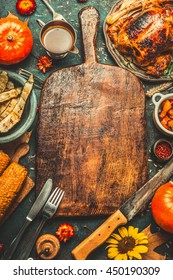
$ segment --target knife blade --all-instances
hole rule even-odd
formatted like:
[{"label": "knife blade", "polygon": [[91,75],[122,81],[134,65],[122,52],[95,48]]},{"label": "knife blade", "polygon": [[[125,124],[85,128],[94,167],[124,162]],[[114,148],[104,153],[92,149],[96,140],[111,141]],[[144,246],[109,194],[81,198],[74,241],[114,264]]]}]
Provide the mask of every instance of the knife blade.
[{"label": "knife blade", "polygon": [[46,202],[50,194],[52,189],[53,183],[51,178],[49,178],[44,185],[37,198],[34,203],[25,219],[25,221],[22,227],[7,249],[4,253],[1,259],[7,260],[11,259],[21,239],[24,232],[31,222],[32,222]]},{"label": "knife blade", "polygon": [[102,224],[88,237],[81,242],[78,246],[73,249],[71,253],[74,258],[78,260],[85,260],[90,253],[106,241],[112,233],[117,227],[125,224],[129,221],[145,206],[147,202],[149,202],[152,197],[157,189],[163,184],[167,182],[173,174],[173,158],[168,163],[136,192],[114,213]]},{"label": "knife blade", "polygon": [[38,196],[30,210],[26,218],[27,220],[31,222],[36,216],[39,212],[47,200],[49,196],[52,189],[53,183],[51,178],[49,178],[44,185]]}]

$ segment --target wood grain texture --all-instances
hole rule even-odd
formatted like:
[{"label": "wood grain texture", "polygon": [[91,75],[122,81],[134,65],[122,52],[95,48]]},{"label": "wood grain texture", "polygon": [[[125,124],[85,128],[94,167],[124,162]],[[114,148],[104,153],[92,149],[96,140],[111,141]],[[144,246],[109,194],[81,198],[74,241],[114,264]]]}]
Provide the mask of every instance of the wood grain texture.
[{"label": "wood grain texture", "polygon": [[81,65],[65,68],[55,72],[46,79],[41,95],[37,138],[36,177],[36,188],[38,193],[47,177],[51,177],[54,183],[54,187],[59,186],[65,190],[65,195],[58,211],[58,215],[72,216],[83,215],[112,214],[135,191],[147,180],[147,156],[145,110],[145,98],[143,88],[139,80],[134,75],[127,71],[117,67],[99,64],[96,59],[95,46],[96,27],[99,19],[98,13],[92,6],[82,10],[80,15],[85,55],[85,62]]}]

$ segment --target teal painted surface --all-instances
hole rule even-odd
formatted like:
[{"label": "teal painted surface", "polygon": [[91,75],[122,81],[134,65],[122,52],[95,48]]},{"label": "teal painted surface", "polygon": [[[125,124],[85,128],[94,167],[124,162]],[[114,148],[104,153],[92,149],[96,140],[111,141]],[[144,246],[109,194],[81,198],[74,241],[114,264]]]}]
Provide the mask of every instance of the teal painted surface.
[{"label": "teal painted surface", "polygon": [[[112,5],[115,3],[111,0],[104,0],[100,1],[94,0],[88,0],[88,2],[84,4],[78,3],[77,0],[71,0],[67,1],[55,0],[50,1],[54,9],[65,17],[68,22],[72,24],[77,31],[77,41],[76,45],[79,49],[79,55],[69,54],[67,57],[60,61],[55,61],[52,69],[48,73],[44,74],[39,71],[36,66],[37,58],[45,54],[45,52],[40,43],[38,37],[39,37],[40,27],[36,24],[36,19],[40,19],[46,22],[50,21],[52,19],[52,15],[45,5],[43,4],[41,0],[37,0],[37,10],[32,16],[28,17],[29,21],[29,26],[32,31],[34,39],[34,46],[31,55],[24,61],[18,65],[7,67],[8,70],[14,71],[20,67],[25,68],[41,78],[46,79],[52,72],[65,67],[82,63],[83,61],[83,52],[81,34],[78,16],[79,11],[84,7],[90,5],[95,7],[100,12],[100,22],[97,39],[97,56],[99,62],[105,64],[116,65],[106,48],[102,28],[103,22]],[[57,257],[58,260],[67,259],[72,259],[70,251],[91,233],[85,226],[89,227],[92,230],[96,229],[107,217],[94,217],[76,218],[55,218],[49,221],[42,230],[41,234],[48,233],[55,234],[57,228],[62,222],[67,222],[73,225],[75,229],[75,237],[66,243],[62,243],[61,246],[60,252]],[[0,229],[0,242],[4,243],[6,247],[12,240],[19,230],[23,223],[25,218],[35,199],[34,189],[25,199],[4,225]],[[151,154],[151,147],[156,140],[163,137],[154,126],[152,119],[152,115],[154,107],[151,99],[146,98],[147,139],[148,140],[149,160],[152,159]],[[36,141],[35,137],[36,133],[36,120],[33,127],[33,132],[30,143],[30,152],[25,158],[21,160],[21,163],[25,165],[29,171],[29,176],[35,180],[35,161]],[[151,223],[153,230],[158,230],[154,223],[149,209],[146,209],[143,213],[136,216],[130,223],[141,230]],[[1,0],[0,13],[0,17],[6,17],[9,11],[17,15],[15,7],[16,1],[6,0]],[[104,244],[90,255],[88,259],[102,260],[107,259],[106,249],[105,251],[106,244]],[[18,249],[18,253],[26,242],[30,235],[36,228],[39,222],[40,218],[39,216],[28,229]],[[158,250],[164,254],[166,254],[168,259],[173,259],[173,246],[171,241],[166,245],[164,245]],[[148,178],[152,177],[158,170],[161,166],[153,161],[149,161],[148,170]],[[40,91],[36,90],[37,99],[39,102]],[[18,15],[21,20],[25,21],[28,18]],[[145,88],[150,88],[152,85],[144,83]],[[33,250],[31,257],[37,258]]]}]

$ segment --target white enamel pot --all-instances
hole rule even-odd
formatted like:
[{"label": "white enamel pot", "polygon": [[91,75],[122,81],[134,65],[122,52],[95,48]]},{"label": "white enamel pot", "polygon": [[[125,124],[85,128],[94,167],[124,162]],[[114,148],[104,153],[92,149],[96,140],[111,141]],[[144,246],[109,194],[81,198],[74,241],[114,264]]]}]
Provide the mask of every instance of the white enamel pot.
[{"label": "white enamel pot", "polygon": [[169,136],[173,137],[173,131],[171,131],[165,128],[161,123],[159,118],[159,114],[161,110],[161,105],[163,101],[169,99],[173,99],[173,93],[168,94],[164,95],[160,93],[157,93],[153,95],[152,100],[155,106],[153,114],[153,120],[157,128],[164,134],[168,136]]}]

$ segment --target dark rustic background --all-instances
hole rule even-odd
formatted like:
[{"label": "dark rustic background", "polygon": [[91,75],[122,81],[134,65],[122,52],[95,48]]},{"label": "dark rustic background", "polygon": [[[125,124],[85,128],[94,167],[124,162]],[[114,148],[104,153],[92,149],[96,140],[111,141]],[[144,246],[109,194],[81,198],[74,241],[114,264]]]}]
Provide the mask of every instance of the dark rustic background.
[{"label": "dark rustic background", "polygon": [[[94,6],[100,12],[100,22],[96,45],[99,63],[112,65],[116,65],[106,48],[102,28],[104,20],[111,7],[115,2],[111,0],[104,0],[100,1],[94,0],[89,0],[84,4],[80,3],[76,0],[54,0],[50,1],[54,9],[65,17],[77,30],[77,41],[76,45],[79,49],[79,55],[70,54],[62,60],[54,62],[53,67],[48,73],[44,74],[38,71],[36,64],[37,58],[45,54],[45,52],[38,39],[40,27],[36,24],[36,19],[41,19],[46,22],[52,19],[52,15],[45,5],[43,4],[41,0],[37,0],[37,9],[35,13],[29,17],[29,26],[32,31],[34,39],[34,46],[32,52],[28,58],[18,65],[8,67],[9,70],[14,71],[20,67],[25,68],[41,78],[45,79],[53,72],[66,66],[72,66],[83,63],[84,58],[83,53],[82,41],[78,17],[79,11],[84,7],[90,5]],[[75,237],[65,244],[62,244],[60,252],[56,258],[60,260],[65,259],[72,259],[71,254],[71,250],[90,234],[90,230],[96,229],[106,218],[106,216],[100,216],[98,217],[94,217],[54,218],[46,224],[41,234],[48,233],[55,233],[58,226],[63,222],[67,222],[73,225],[75,229]],[[10,243],[19,230],[23,223],[25,218],[35,199],[35,192],[33,189],[30,194],[29,194],[7,221],[0,229],[0,242],[6,245]],[[161,166],[152,160],[151,149],[154,142],[159,138],[163,137],[154,126],[152,119],[152,115],[154,107],[150,98],[146,98],[147,139],[149,159],[148,164],[148,176],[149,178],[153,176]],[[32,127],[33,131],[30,143],[30,153],[20,161],[28,168],[30,177],[35,180],[36,129],[36,121]],[[149,209],[147,209],[132,220],[130,224],[140,228],[141,230],[152,223],[153,229],[157,229],[152,219],[151,214]],[[1,0],[0,17],[6,17],[9,11],[17,15],[15,7],[16,1],[6,0]],[[103,260],[108,258],[105,250],[106,245],[104,244],[89,256],[89,259],[98,259]],[[33,232],[37,226],[40,219],[38,217],[29,228],[24,237],[18,249],[22,250],[22,244],[27,241],[28,234]],[[162,246],[159,251],[167,255],[168,260],[173,258],[172,242],[169,246]],[[154,85],[143,83],[145,91]],[[24,21],[28,18],[19,15],[19,18]],[[40,91],[36,90],[37,97],[39,102]],[[35,253],[33,250],[32,257],[35,258]]]}]

